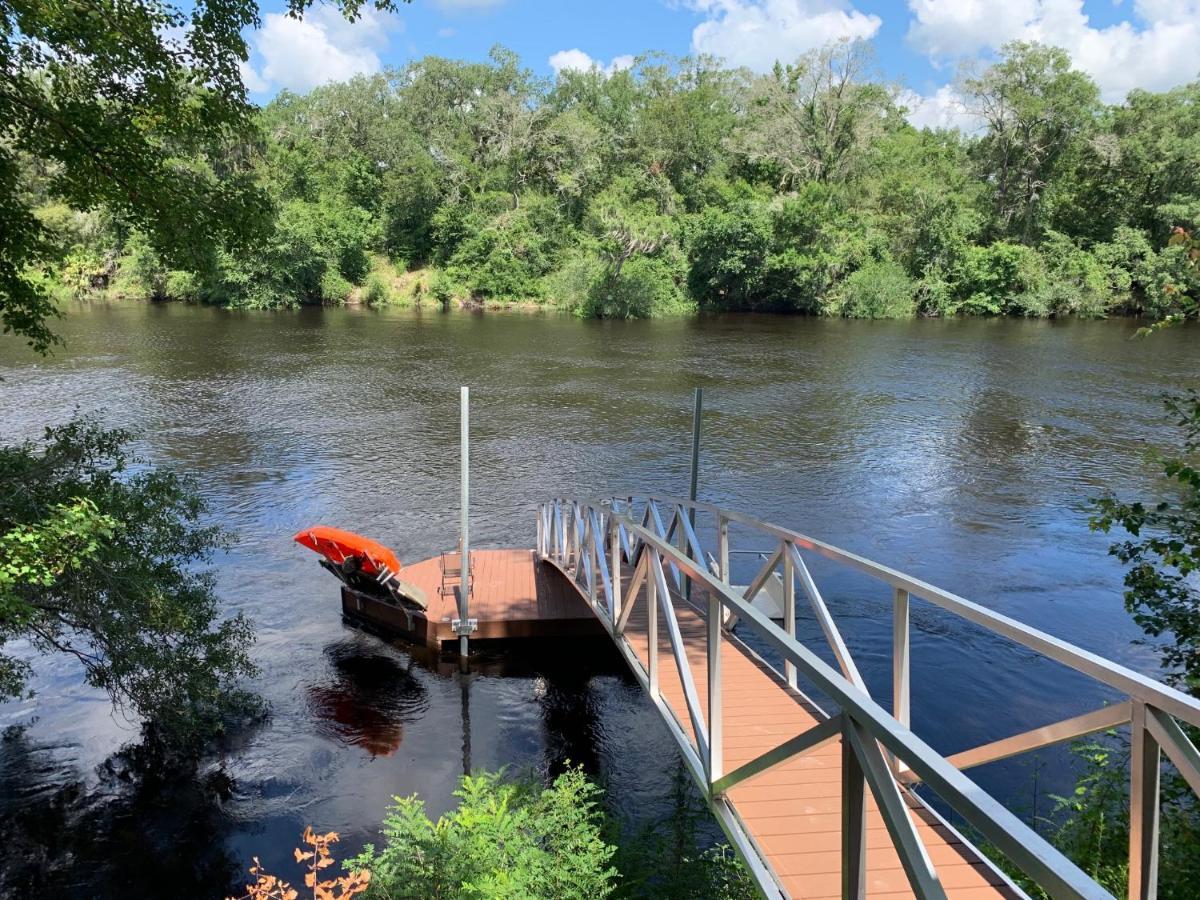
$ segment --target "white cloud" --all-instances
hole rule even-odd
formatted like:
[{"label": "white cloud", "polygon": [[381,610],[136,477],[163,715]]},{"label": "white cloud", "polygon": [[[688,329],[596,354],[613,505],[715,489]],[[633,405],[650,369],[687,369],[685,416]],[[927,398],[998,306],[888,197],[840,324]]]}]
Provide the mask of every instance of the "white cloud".
[{"label": "white cloud", "polygon": [[968,111],[963,99],[952,85],[944,85],[930,95],[923,96],[909,90],[902,91],[897,99],[908,110],[907,117],[908,121],[917,128],[946,129],[958,129],[966,133],[974,133],[982,130],[985,124],[980,117]]},{"label": "white cloud", "polygon": [[777,61],[790,62],[805,52],[843,38],[868,39],[874,36],[882,22],[877,15],[860,13],[848,0],[687,0],[687,5],[706,16],[705,20],[694,28],[691,47],[695,52],[715,55],[736,66],[746,66],[757,71],[767,71]]},{"label": "white cloud", "polygon": [[979,0],[907,0],[914,15],[908,34],[909,42],[936,61],[945,61],[999,48],[1005,42],[1016,39],[1033,40],[1067,49],[1075,66],[1091,75],[1098,83],[1106,102],[1120,102],[1132,88],[1163,90],[1194,79],[1200,69],[1200,0],[1135,0],[1134,19],[1101,28],[1093,27],[1083,8],[1083,0],[1012,0],[1000,5]]},{"label": "white cloud", "polygon": [[443,27],[438,29],[437,33],[437,37],[446,39],[454,37],[457,33],[455,29],[450,27]]},{"label": "white cloud", "polygon": [[564,71],[574,71],[585,72],[595,69],[600,71],[607,76],[632,67],[635,57],[631,55],[621,55],[614,57],[608,65],[604,64],[578,48],[558,51],[549,57],[548,62],[557,75]]},{"label": "white cloud", "polygon": [[401,20],[365,6],[356,22],[350,23],[332,7],[314,6],[301,20],[274,13],[264,15],[262,28],[251,37],[251,45],[261,61],[260,69],[249,69],[248,89],[258,92],[282,88],[303,92],[326,82],[344,80],[359,74],[370,74],[381,70],[380,54],[388,45],[388,32],[402,28]]}]

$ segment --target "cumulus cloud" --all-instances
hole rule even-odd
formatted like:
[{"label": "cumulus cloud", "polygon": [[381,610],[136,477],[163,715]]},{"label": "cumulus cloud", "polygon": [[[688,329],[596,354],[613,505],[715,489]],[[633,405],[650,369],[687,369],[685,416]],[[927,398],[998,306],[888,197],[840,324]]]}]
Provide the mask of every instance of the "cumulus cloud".
[{"label": "cumulus cloud", "polygon": [[387,47],[389,33],[402,27],[399,19],[368,7],[363,7],[359,20],[353,23],[347,21],[333,7],[315,6],[301,20],[273,12],[264,16],[262,28],[251,37],[251,45],[261,63],[257,69],[248,67],[243,68],[243,77],[250,91],[259,92],[282,88],[303,92],[323,83],[348,79],[356,75],[376,73],[381,69],[380,53]]},{"label": "cumulus cloud", "polygon": [[631,67],[635,61],[633,55],[620,55],[615,57],[606,65],[578,48],[558,51],[549,57],[548,62],[557,75],[564,71],[574,71],[585,72],[596,69],[608,76]]},{"label": "cumulus cloud", "polygon": [[907,0],[914,17],[908,33],[908,41],[936,61],[946,61],[997,48],[1011,39],[1032,40],[1065,48],[1076,67],[1094,77],[1106,101],[1119,102],[1133,88],[1163,90],[1194,79],[1200,69],[1200,0],[1136,0],[1133,6],[1134,19],[1101,28],[1092,26],[1083,8],[1083,0],[1008,0],[1003,4],[986,3],[982,0]]},{"label": "cumulus cloud", "polygon": [[967,133],[975,133],[984,129],[983,119],[969,111],[962,97],[952,85],[945,85],[938,89],[931,95],[924,96],[910,90],[902,91],[897,99],[899,104],[907,108],[907,120],[917,128],[946,129],[957,129]]},{"label": "cumulus cloud", "polygon": [[768,71],[776,61],[790,62],[803,53],[840,39],[869,39],[875,35],[882,22],[877,15],[861,13],[847,0],[687,0],[687,6],[705,15],[705,20],[694,28],[691,47],[695,52],[715,55],[736,66],[746,66],[757,71]]}]

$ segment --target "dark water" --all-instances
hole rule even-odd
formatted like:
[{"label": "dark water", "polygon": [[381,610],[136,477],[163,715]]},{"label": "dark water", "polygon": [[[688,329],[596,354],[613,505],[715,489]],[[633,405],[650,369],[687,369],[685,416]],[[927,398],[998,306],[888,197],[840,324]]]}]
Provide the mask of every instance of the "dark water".
[{"label": "dark water", "polygon": [[[26,354],[8,337],[0,345],[0,421],[5,441],[34,436],[79,409],[139,432],[146,457],[198,474],[216,517],[239,534],[240,544],[219,561],[219,592],[230,610],[245,610],[258,624],[259,689],[273,705],[272,719],[208,765],[198,783],[155,785],[131,777],[115,751],[137,734],[64,658],[36,661],[35,699],[0,706],[0,726],[30,726],[0,744],[0,824],[10,843],[0,862],[0,893],[39,884],[45,895],[158,896],[171,883],[185,896],[218,896],[253,853],[281,871],[304,824],[341,831],[351,852],[372,838],[390,795],[420,792],[433,812],[448,809],[455,780],[465,767],[525,766],[548,772],[576,760],[608,784],[613,812],[631,828],[669,815],[678,793],[677,760],[665,729],[603,643],[580,650],[527,646],[485,656],[466,678],[448,663],[351,629],[340,621],[334,582],[288,537],[308,523],[339,524],[385,540],[409,560],[452,546],[456,538],[458,385],[473,389],[473,540],[479,545],[532,545],[535,502],[555,494],[591,496],[686,489],[691,388],[707,390],[701,495],[876,558],[1146,672],[1158,665],[1120,604],[1120,568],[1106,557],[1107,538],[1087,531],[1086,499],[1108,489],[1139,496],[1153,489],[1145,454],[1171,440],[1154,396],[1163,389],[1196,385],[1200,350],[1190,329],[1132,341],[1132,324],[999,321],[873,323],[744,317],[644,323],[582,322],[556,317],[320,311],[243,314],[184,306],[132,306],[76,309],[59,325],[69,344],[48,362]],[[916,731],[946,753],[1094,707],[1107,695],[1090,682],[926,607],[914,608],[913,711]],[[815,573],[868,682],[885,698],[889,690],[890,613],[887,590],[816,567]],[[1030,765],[1025,762],[979,770],[979,780],[1023,807],[1032,797]]]}]

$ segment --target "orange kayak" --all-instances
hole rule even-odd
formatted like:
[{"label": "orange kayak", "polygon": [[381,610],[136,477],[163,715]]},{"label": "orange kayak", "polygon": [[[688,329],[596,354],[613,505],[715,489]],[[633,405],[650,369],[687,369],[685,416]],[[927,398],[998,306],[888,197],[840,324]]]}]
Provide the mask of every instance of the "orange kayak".
[{"label": "orange kayak", "polygon": [[397,576],[401,569],[401,563],[393,551],[377,542],[348,531],[326,526],[313,526],[296,534],[292,540],[324,556],[331,563],[340,566],[348,559],[358,560],[363,573],[376,577],[385,571]]}]

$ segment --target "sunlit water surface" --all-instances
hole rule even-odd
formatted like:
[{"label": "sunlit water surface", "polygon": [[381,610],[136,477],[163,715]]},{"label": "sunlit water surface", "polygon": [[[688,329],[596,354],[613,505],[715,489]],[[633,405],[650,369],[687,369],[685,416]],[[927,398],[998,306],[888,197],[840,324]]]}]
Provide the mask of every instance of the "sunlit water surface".
[{"label": "sunlit water surface", "polygon": [[[208,764],[197,782],[148,785],[111,755],[137,733],[64,657],[36,660],[35,698],[0,706],[0,726],[28,725],[0,744],[0,824],[10,843],[0,862],[0,893],[36,888],[42,896],[157,897],[171,884],[186,896],[220,896],[253,854],[283,873],[304,824],[341,831],[347,853],[374,837],[390,795],[420,793],[432,812],[446,811],[463,768],[528,767],[545,773],[577,761],[607,785],[610,809],[629,831],[669,818],[679,804],[679,761],[665,728],[606,645],[518,647],[482,656],[466,677],[453,664],[358,631],[341,621],[334,583],[289,536],[310,523],[338,524],[383,539],[408,561],[452,547],[456,539],[458,386],[472,386],[473,541],[478,545],[532,545],[535,503],[553,495],[593,496],[686,489],[692,387],[706,389],[701,496],[873,557],[1145,672],[1158,666],[1121,604],[1121,568],[1105,554],[1109,538],[1088,532],[1087,499],[1108,490],[1141,497],[1155,489],[1146,455],[1171,441],[1156,394],[1195,384],[1200,352],[1189,329],[1134,341],[1130,322],[937,321],[862,323],[791,318],[730,317],[658,322],[581,322],[566,317],[308,310],[298,313],[236,313],[192,306],[77,307],[58,326],[68,343],[48,360],[37,359],[6,337],[0,345],[0,427],[5,441],[27,438],[78,410],[137,432],[145,458],[196,474],[215,518],[238,535],[237,548],[217,560],[219,593],[227,609],[245,611],[257,624],[258,689],[271,703],[272,717]],[[1111,696],[1087,680],[924,605],[914,606],[913,715],[915,730],[948,753],[1092,708]],[[885,588],[817,566],[814,572],[870,686],[882,698],[890,693],[890,598]],[[977,770],[979,779],[1023,810],[1066,777],[1059,754]],[[801,615],[800,634],[825,654],[812,620]]]}]

